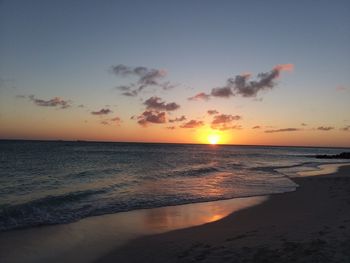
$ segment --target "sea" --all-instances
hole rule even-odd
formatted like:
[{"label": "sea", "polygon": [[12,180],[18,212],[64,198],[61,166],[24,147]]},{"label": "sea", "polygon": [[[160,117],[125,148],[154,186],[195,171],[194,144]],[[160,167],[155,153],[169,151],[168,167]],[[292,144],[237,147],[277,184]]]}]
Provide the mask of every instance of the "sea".
[{"label": "sea", "polygon": [[315,170],[319,164],[342,162],[342,160],[315,159],[316,154],[336,154],[343,151],[338,148],[285,147],[217,145],[174,144],[138,143],[39,141],[22,141],[2,140],[0,144],[0,231],[45,225],[69,223],[88,217],[132,210],[227,199],[287,192],[295,190],[297,186],[292,179],[301,171]]}]

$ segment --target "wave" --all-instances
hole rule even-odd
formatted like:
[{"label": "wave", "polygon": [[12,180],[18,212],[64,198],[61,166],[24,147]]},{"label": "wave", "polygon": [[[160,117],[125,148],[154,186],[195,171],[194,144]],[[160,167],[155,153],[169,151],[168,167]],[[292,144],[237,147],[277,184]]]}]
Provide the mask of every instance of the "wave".
[{"label": "wave", "polygon": [[201,176],[212,173],[220,171],[221,170],[217,167],[211,166],[203,166],[205,167],[200,167],[190,168],[179,170],[173,170],[172,172],[168,173],[168,176],[172,177],[173,176],[179,177],[184,176],[186,177],[191,176]]},{"label": "wave", "polygon": [[96,176],[101,177],[103,176],[114,175],[121,172],[122,171],[121,169],[113,168],[109,168],[107,169],[96,169],[88,170],[80,172],[67,174],[66,177],[76,178],[81,177],[87,177]]},{"label": "wave", "polygon": [[214,147],[199,145],[128,144],[103,143],[19,142],[11,142],[0,148],[0,154],[5,157],[0,162],[0,231],[51,224],[69,223],[86,217],[137,209],[208,201],[289,191],[296,187],[287,179],[301,169],[310,169],[321,162],[310,157],[315,154],[336,154],[338,150],[334,149],[259,147],[222,146]]},{"label": "wave", "polygon": [[71,222],[80,218],[83,216],[79,211],[88,211],[88,205],[84,205],[82,201],[79,206],[78,203],[91,196],[105,193],[106,189],[100,189],[98,190],[91,190],[75,192],[56,196],[49,196],[31,201],[26,203],[15,205],[1,205],[0,210],[0,231],[31,226],[36,226],[48,224],[66,223]]}]

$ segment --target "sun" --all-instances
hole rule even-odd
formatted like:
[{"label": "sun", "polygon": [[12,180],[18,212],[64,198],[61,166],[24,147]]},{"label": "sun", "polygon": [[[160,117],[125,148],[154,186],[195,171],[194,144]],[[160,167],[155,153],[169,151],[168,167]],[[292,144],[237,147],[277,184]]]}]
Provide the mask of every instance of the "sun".
[{"label": "sun", "polygon": [[216,145],[220,140],[220,136],[217,134],[209,134],[207,140],[208,138],[208,142],[213,145]]}]

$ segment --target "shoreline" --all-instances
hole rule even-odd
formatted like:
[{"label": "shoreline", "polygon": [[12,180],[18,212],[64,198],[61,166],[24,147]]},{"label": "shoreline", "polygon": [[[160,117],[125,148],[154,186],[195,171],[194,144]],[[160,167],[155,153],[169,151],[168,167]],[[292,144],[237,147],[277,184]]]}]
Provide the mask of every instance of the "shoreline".
[{"label": "shoreline", "polygon": [[[189,236],[198,237],[198,229],[203,232],[200,236],[212,231],[211,228],[222,225],[230,228],[238,222],[231,222],[228,226],[225,222],[249,211],[260,210],[258,214],[265,213],[260,209],[273,200],[299,192],[299,186],[296,191],[265,196],[248,197],[164,207],[137,210],[86,218],[76,222],[64,225],[56,225],[16,230],[0,233],[0,253],[3,262],[22,262],[24,257],[27,262],[112,262],[117,261],[139,262],[144,261],[145,248],[156,245],[159,241],[161,246],[167,243],[158,240],[160,236],[173,241],[177,243],[178,250],[174,251],[172,247],[167,247],[162,250],[176,253],[169,257],[178,262],[178,255],[181,250],[185,251],[199,240],[193,240],[192,245],[178,238],[178,233],[187,232],[194,232]],[[316,172],[322,173],[338,169],[343,166],[347,167],[350,180],[350,163],[320,165]],[[287,177],[300,186],[299,181],[309,180],[313,177]],[[136,249],[140,251],[139,258],[133,258],[135,253],[130,253]],[[165,256],[159,255],[160,261],[153,262],[170,261]],[[243,241],[246,234],[237,234]],[[180,258],[180,262],[187,262],[185,256]],[[203,251],[212,251],[209,246]],[[82,256],[78,251],[84,251]],[[321,179],[317,176],[313,179]]]},{"label": "shoreline", "polygon": [[314,170],[297,172],[298,177],[289,177],[293,180],[294,178],[303,177],[317,176],[324,175],[329,175],[335,173],[337,173],[340,168],[344,166],[350,166],[350,162],[345,162],[343,163],[333,163],[321,164],[317,166],[318,170]]},{"label": "shoreline", "polygon": [[344,164],[335,173],[324,175],[292,178],[299,186],[296,191],[282,194],[271,195],[267,201],[256,206],[238,211],[218,221],[207,224],[157,235],[147,236],[134,240],[110,253],[96,261],[97,263],[120,262],[238,262],[284,262],[288,263],[301,262],[350,262],[350,164]]},{"label": "shoreline", "polygon": [[[121,247],[131,241],[140,237],[169,232],[174,230],[187,228],[212,222],[219,220],[234,212],[257,205],[265,201],[269,197],[265,196],[254,196],[198,203],[194,203],[154,208],[134,210],[130,211],[85,218],[73,223],[18,229],[4,232],[0,232],[0,258],[2,263],[11,262],[87,262],[93,262],[113,250],[117,247]],[[78,252],[76,251],[84,251],[84,253]]]}]

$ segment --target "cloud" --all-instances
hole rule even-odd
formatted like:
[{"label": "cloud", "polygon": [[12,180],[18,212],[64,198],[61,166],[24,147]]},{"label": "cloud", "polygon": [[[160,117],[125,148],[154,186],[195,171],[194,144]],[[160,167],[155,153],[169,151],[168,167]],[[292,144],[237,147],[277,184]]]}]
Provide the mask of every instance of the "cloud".
[{"label": "cloud", "polygon": [[292,64],[278,64],[280,65],[276,65],[274,68],[274,70],[281,71],[293,71],[294,69],[294,65]]},{"label": "cloud", "polygon": [[285,132],[289,132],[300,131],[300,129],[296,128],[283,128],[283,129],[267,130],[266,129],[265,133],[270,133]]},{"label": "cloud", "polygon": [[202,121],[190,120],[190,121],[180,126],[182,128],[195,128],[200,127],[204,125],[204,122]]},{"label": "cloud", "polygon": [[119,117],[115,117],[110,120],[114,121],[118,122],[122,120],[119,118]]},{"label": "cloud", "polygon": [[175,126],[169,126],[165,128],[171,130],[177,129],[176,128]]},{"label": "cloud", "polygon": [[244,97],[256,97],[259,91],[271,89],[276,86],[275,80],[280,76],[280,72],[285,71],[292,71],[294,67],[293,64],[282,64],[275,66],[270,72],[262,73],[257,74],[257,80],[253,81],[248,81],[251,76],[250,74],[238,75],[233,79],[229,79],[227,83],[232,83],[234,92],[236,95],[240,95]]},{"label": "cloud", "polygon": [[109,109],[106,109],[102,108],[101,110],[97,111],[92,111],[91,114],[94,115],[106,115],[111,113],[113,112]]},{"label": "cloud", "polygon": [[113,124],[120,125],[121,121],[122,122],[120,118],[121,117],[116,116],[116,117],[110,119],[110,121],[111,121],[115,123]]},{"label": "cloud", "polygon": [[177,84],[173,84],[168,81],[163,83],[162,82],[161,86],[163,89],[164,90],[169,90],[174,88],[178,86]]},{"label": "cloud", "polygon": [[154,96],[152,97],[151,97],[144,102],[144,105],[146,105],[146,108],[150,110],[150,109],[154,110],[165,111],[173,111],[181,107],[177,104],[175,102],[169,103],[165,103],[161,98]]},{"label": "cloud", "polygon": [[65,109],[71,106],[70,103],[70,101],[66,100],[63,99],[59,97],[55,97],[51,99],[47,100],[39,99],[34,96],[35,95],[31,95],[27,97],[37,106],[50,107],[58,107],[62,109]]},{"label": "cloud", "polygon": [[138,95],[138,91],[136,90],[130,90],[132,91],[127,91],[122,93],[122,95],[132,97],[134,97]]},{"label": "cloud", "polygon": [[118,116],[110,119],[106,119],[99,122],[104,125],[109,125],[113,123],[117,125],[118,126],[120,125],[121,121],[121,120]]},{"label": "cloud", "polygon": [[324,131],[329,131],[334,129],[334,127],[328,126],[321,126],[317,128],[317,130]]},{"label": "cloud", "polygon": [[151,69],[149,70],[144,71],[144,74],[141,75],[139,80],[138,83],[143,86],[154,85],[160,85],[159,80],[160,79],[166,76],[166,74],[167,74],[165,70]]},{"label": "cloud", "polygon": [[99,122],[103,125],[109,125],[109,122],[105,120]]},{"label": "cloud", "polygon": [[213,120],[211,123],[211,128],[213,129],[222,130],[235,129],[239,129],[242,127],[239,125],[233,125],[234,121],[237,121],[241,119],[241,116],[237,115],[221,114],[219,115],[214,116]]},{"label": "cloud", "polygon": [[16,95],[15,98],[20,98],[18,99],[26,98],[26,96],[24,95],[18,94],[20,95]]},{"label": "cloud", "polygon": [[122,64],[118,64],[120,65],[110,67],[112,72],[113,73],[118,76],[125,77],[129,76],[136,77],[136,82],[132,83],[128,85],[122,85],[115,88],[124,91],[121,95],[130,96],[137,96],[140,91],[149,86],[156,86],[160,87],[164,90],[168,90],[173,88],[178,85],[173,84],[169,81],[161,82],[161,81],[167,74],[166,70],[162,69],[154,69],[141,66],[137,67],[130,67]]},{"label": "cloud", "polygon": [[218,97],[227,98],[234,95],[232,91],[231,87],[227,86],[223,87],[221,87],[213,88],[211,92],[211,96]]},{"label": "cloud", "polygon": [[169,121],[170,123],[177,122],[185,121],[187,119],[183,114],[181,117],[177,117],[174,119],[169,119]]},{"label": "cloud", "polygon": [[344,86],[340,85],[336,87],[336,91],[341,92],[346,91],[349,89]]},{"label": "cloud", "polygon": [[[276,85],[275,79],[279,78],[281,71],[291,71],[295,68],[293,64],[278,64],[273,69],[268,72],[258,74],[255,80],[250,80],[251,74],[247,73],[226,79],[226,85],[219,87],[213,88],[211,91],[210,96],[215,97],[229,98],[229,97],[233,96],[252,97],[256,97],[259,92],[263,90],[268,90],[274,88]],[[206,100],[210,98],[207,94],[203,93],[198,93],[201,94],[207,95]],[[195,98],[198,94],[197,95],[190,98]]]},{"label": "cloud", "polygon": [[253,127],[251,128],[253,129],[260,129],[262,127],[258,125]]},{"label": "cloud", "polygon": [[308,125],[305,123],[301,123],[301,126],[305,126],[304,127]]},{"label": "cloud", "polygon": [[165,123],[166,123],[166,112],[150,111],[144,111],[141,115],[137,117],[138,121],[139,124],[145,127],[150,123],[160,124]]},{"label": "cloud", "polygon": [[202,92],[200,93],[199,93],[195,95],[192,97],[188,98],[188,100],[193,101],[199,101],[201,100],[206,101],[210,99],[210,95],[203,92]]},{"label": "cloud", "polygon": [[339,130],[346,131],[350,131],[350,125],[345,127],[344,127]]},{"label": "cloud", "polygon": [[133,87],[135,87],[134,83],[129,85],[124,85],[116,86],[115,89],[122,91],[121,95],[132,97],[137,96],[139,91]]},{"label": "cloud", "polygon": [[209,110],[206,112],[210,115],[213,115],[218,114],[220,113],[216,110]]},{"label": "cloud", "polygon": [[130,90],[130,86],[124,85],[119,85],[121,86],[116,86],[115,89],[122,91],[129,91]]}]

